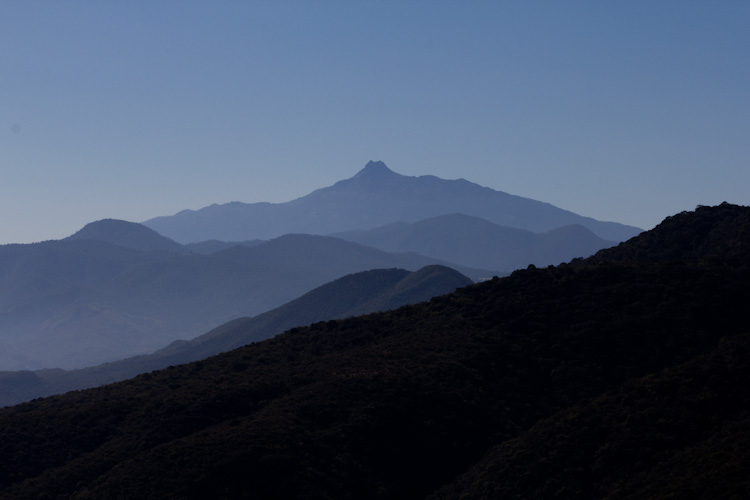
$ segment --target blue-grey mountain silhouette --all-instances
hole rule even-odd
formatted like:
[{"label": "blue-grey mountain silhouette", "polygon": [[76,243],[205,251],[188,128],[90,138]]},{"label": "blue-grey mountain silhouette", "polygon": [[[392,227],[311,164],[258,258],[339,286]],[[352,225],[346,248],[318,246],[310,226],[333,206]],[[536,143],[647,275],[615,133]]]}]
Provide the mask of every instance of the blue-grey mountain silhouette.
[{"label": "blue-grey mountain silhouette", "polygon": [[197,210],[185,210],[171,216],[156,217],[143,223],[161,234],[183,243],[196,242],[213,239],[224,241],[239,241],[253,239],[267,239],[290,233],[328,234],[345,231],[372,228],[395,222],[413,222],[440,215],[459,213],[483,218],[496,224],[536,232],[545,232],[571,224],[580,224],[604,239],[619,242],[641,233],[641,229],[612,222],[603,222],[558,208],[550,204],[498,191],[472,183],[464,179],[446,180],[430,175],[415,177],[401,175],[390,170],[382,161],[371,161],[353,177],[315,191],[303,197],[284,203],[248,203],[233,202],[220,205],[216,204]]}]

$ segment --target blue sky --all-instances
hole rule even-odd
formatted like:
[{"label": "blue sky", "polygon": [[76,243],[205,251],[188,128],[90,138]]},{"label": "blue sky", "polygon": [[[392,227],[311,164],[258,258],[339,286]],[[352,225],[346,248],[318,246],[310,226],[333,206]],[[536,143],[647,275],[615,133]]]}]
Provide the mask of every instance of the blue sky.
[{"label": "blue sky", "polygon": [[369,160],[383,160],[397,173],[467,179],[491,188],[544,201],[587,216],[650,228],[670,214],[724,201],[750,205],[750,2],[642,1],[491,2],[425,1],[132,1],[0,1],[0,243],[28,242],[65,237],[91,221],[109,217],[137,221],[222,202],[287,201],[355,174]]}]

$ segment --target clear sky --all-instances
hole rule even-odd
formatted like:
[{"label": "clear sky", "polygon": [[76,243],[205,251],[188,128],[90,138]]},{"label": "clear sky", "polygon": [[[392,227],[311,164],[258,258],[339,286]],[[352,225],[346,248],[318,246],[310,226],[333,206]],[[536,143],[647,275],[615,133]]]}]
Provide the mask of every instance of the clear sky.
[{"label": "clear sky", "polygon": [[750,205],[750,1],[736,1],[406,1],[20,1],[0,0],[0,243],[37,241],[67,236],[89,222],[107,217],[138,221],[227,201],[287,201],[355,174],[369,160],[381,160],[398,173],[467,179],[491,188],[543,201],[587,216],[650,228],[670,214],[724,201]]}]

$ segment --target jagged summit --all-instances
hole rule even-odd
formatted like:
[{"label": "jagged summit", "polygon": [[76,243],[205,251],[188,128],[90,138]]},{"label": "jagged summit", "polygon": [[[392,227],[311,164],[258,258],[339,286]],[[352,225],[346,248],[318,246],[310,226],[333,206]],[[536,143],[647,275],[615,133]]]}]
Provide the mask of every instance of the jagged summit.
[{"label": "jagged summit", "polygon": [[361,178],[365,177],[370,178],[381,178],[387,176],[399,175],[387,167],[385,163],[381,161],[369,161],[362,170],[359,171],[353,178]]}]

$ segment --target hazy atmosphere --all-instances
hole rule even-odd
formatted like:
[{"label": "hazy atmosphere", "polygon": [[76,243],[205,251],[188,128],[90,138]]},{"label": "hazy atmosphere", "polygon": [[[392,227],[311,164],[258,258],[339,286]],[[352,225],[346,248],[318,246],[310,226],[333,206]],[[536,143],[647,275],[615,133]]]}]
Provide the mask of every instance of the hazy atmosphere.
[{"label": "hazy atmosphere", "polygon": [[446,2],[442,1],[380,2],[16,2],[0,0],[0,243],[40,241],[68,236],[90,221],[109,217],[135,221],[230,201],[287,201],[353,175],[370,160],[382,160],[397,173],[466,179],[491,188],[547,202],[582,215],[648,228],[674,213],[724,201],[750,205],[750,66],[748,62],[750,6],[747,2]]},{"label": "hazy atmosphere", "polygon": [[0,1],[0,500],[115,499],[390,500],[745,499],[750,488],[750,340],[746,311],[750,298],[750,2],[352,0],[348,1]]}]

